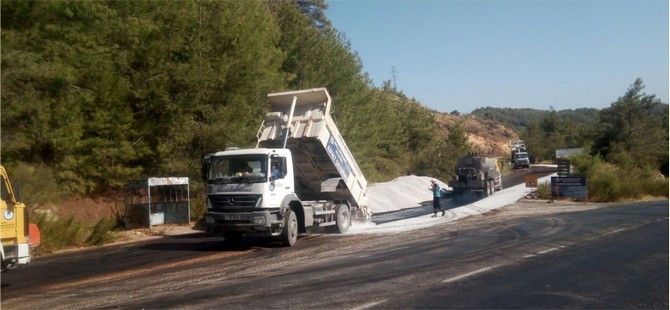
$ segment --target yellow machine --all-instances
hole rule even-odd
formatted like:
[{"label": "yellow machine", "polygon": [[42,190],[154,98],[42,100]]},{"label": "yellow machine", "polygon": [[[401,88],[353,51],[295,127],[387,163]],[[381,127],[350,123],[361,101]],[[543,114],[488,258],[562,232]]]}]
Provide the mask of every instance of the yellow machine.
[{"label": "yellow machine", "polygon": [[30,225],[28,219],[28,211],[23,203],[19,202],[11,184],[7,173],[4,167],[0,166],[0,176],[2,180],[1,189],[1,199],[0,204],[2,216],[1,217],[1,228],[0,237],[3,245],[0,249],[0,253],[2,261],[2,270],[21,264],[29,264],[31,257],[30,232]]}]

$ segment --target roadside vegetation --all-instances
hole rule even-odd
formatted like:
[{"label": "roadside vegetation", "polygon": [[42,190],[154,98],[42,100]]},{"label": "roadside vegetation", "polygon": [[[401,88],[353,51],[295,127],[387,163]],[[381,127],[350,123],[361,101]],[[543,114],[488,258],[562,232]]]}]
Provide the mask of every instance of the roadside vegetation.
[{"label": "roadside vegetation", "polygon": [[668,168],[668,136],[668,106],[653,95],[644,94],[644,85],[642,79],[637,79],[622,96],[609,107],[598,112],[596,119],[581,119],[585,122],[578,122],[581,113],[561,113],[551,111],[538,121],[532,122],[525,129],[523,137],[538,160],[554,159],[553,151],[558,148],[584,148],[584,154],[570,158],[572,168],[571,175],[586,176],[589,202],[611,202],[644,199],[650,197],[669,197]]},{"label": "roadside vegetation", "polygon": [[34,213],[31,219],[40,229],[42,238],[41,243],[35,250],[34,254],[38,256],[69,248],[89,246],[99,246],[116,240],[116,231],[122,224],[117,217],[106,217],[102,218],[93,226],[88,226],[79,222],[71,215],[65,218],[53,218],[46,214],[40,213]]},{"label": "roadside vegetation", "polygon": [[[670,186],[668,178],[657,172],[631,167],[619,167],[603,161],[597,157],[587,156],[572,158],[576,175],[585,176],[587,180],[588,202],[616,202],[668,198],[668,193]],[[539,184],[537,191],[538,198],[543,199],[551,199],[551,184],[547,182]]]},{"label": "roadside vegetation", "polygon": [[[392,87],[389,80],[379,87],[374,86],[345,36],[332,27],[325,14],[327,6],[323,0],[231,1],[35,1],[7,0],[0,2],[3,51],[2,62],[1,99],[2,163],[22,186],[23,196],[42,232],[42,252],[53,251],[63,247],[102,244],[112,239],[123,215],[117,215],[89,227],[72,218],[55,218],[39,212],[67,197],[119,196],[125,183],[153,176],[188,176],[191,181],[192,221],[200,218],[204,211],[200,166],[203,155],[230,146],[253,147],[258,126],[269,106],[265,96],[271,92],[326,86],[333,98],[333,117],[369,183],[388,181],[405,174],[427,175],[446,180],[451,178],[455,161],[472,150],[467,131],[459,122],[446,135],[435,121],[435,113]],[[517,130],[537,161],[553,161],[555,148],[584,147],[588,155],[575,161],[576,171],[587,176],[591,201],[613,201],[651,196],[668,197],[668,104],[642,92],[645,84],[638,78],[627,93],[605,110],[548,111],[485,108],[476,110],[469,116],[502,123]]]},{"label": "roadside vegetation", "polygon": [[663,175],[656,170],[640,167],[633,164],[623,165],[617,165],[604,161],[598,157],[585,155],[573,158],[572,162],[576,175],[586,176],[589,202],[610,202],[634,200],[638,200],[652,197],[656,198],[663,197],[667,198],[669,187],[668,178]]}]

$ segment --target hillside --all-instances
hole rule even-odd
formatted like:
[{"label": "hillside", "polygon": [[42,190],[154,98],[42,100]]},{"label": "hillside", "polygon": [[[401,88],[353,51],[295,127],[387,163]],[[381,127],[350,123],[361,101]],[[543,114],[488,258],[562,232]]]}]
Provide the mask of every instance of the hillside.
[{"label": "hillside", "polygon": [[463,116],[444,113],[435,113],[434,116],[441,130],[448,136],[449,132],[454,125],[460,122],[462,127],[467,133],[470,141],[473,145],[474,152],[494,157],[508,156],[509,144],[510,141],[519,139],[518,133],[512,128],[506,126],[499,122],[490,120],[481,119],[473,115],[467,115]]},{"label": "hillside", "polygon": [[[325,7],[320,1],[283,1],[253,2],[240,1],[206,2],[185,0],[177,2],[140,1],[136,6],[123,1],[43,1],[38,5],[27,5],[22,1],[2,1],[2,13],[6,21],[26,21],[3,24],[3,49],[0,124],[3,165],[14,171],[23,165],[28,173],[22,183],[44,184],[44,176],[52,177],[58,195],[90,197],[120,191],[127,182],[153,176],[183,175],[198,181],[202,155],[230,146],[254,146],[259,124],[268,109],[266,93],[326,86],[334,102],[331,113],[369,182],[387,181],[409,172],[447,178],[452,174],[452,161],[467,150],[463,132],[468,134],[476,152],[492,156],[508,156],[507,143],[522,133],[529,149],[541,160],[553,158],[555,148],[576,147],[592,144],[606,156],[624,142],[633,141],[646,161],[657,165],[656,154],[650,157],[647,145],[625,136],[612,143],[603,137],[620,137],[619,133],[602,131],[632,123],[641,127],[642,137],[664,150],[660,162],[667,158],[667,150],[652,133],[659,127],[639,116],[631,123],[626,106],[605,115],[606,127],[598,127],[597,110],[549,111],[506,108],[481,108],[466,116],[436,113],[386,83],[379,88],[373,87],[351,45],[324,21],[317,18]],[[446,134],[457,124],[464,130],[451,139],[434,135],[441,130]],[[636,80],[631,99],[637,100],[644,85]],[[647,108],[636,104],[635,109],[644,117]],[[655,111],[667,111],[667,105],[650,108]],[[645,106],[656,98],[645,98]]]}]

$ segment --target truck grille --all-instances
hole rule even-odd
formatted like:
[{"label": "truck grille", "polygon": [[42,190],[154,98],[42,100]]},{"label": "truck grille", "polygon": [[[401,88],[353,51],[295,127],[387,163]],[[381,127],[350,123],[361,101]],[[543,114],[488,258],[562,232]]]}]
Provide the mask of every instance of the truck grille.
[{"label": "truck grille", "polygon": [[216,211],[252,211],[257,202],[261,197],[261,195],[210,195],[209,198],[213,208]]}]

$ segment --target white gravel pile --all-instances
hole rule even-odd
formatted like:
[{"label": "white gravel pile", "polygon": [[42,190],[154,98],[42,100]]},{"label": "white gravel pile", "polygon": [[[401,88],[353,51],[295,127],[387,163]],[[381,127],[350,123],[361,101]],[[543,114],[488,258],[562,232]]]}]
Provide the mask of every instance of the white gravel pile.
[{"label": "white gravel pile", "polygon": [[[365,224],[359,224],[351,226],[348,234],[382,234],[403,232],[431,226],[448,221],[454,221],[469,216],[480,214],[512,204],[530,193],[530,189],[525,187],[525,183],[497,192],[490,196],[470,204],[446,210],[447,214],[443,217],[432,218],[432,213],[417,217],[410,218],[377,225],[373,223]],[[372,184],[367,190],[368,206],[373,214],[394,211],[403,209],[420,207],[422,202],[432,201],[432,194],[430,190],[430,177],[404,176],[389,182]],[[539,178],[538,183],[550,182],[550,176]],[[438,180],[441,187],[448,188],[444,182]],[[442,205],[448,207],[447,202],[443,201]]]},{"label": "white gravel pile", "polygon": [[[422,202],[432,201],[432,193],[430,187],[430,182],[432,178],[424,176],[418,176],[410,175],[400,177],[388,182],[373,184],[367,187],[368,207],[373,214],[400,210],[407,208],[420,207]],[[438,179],[438,184],[444,189],[448,189],[448,185]]]}]

